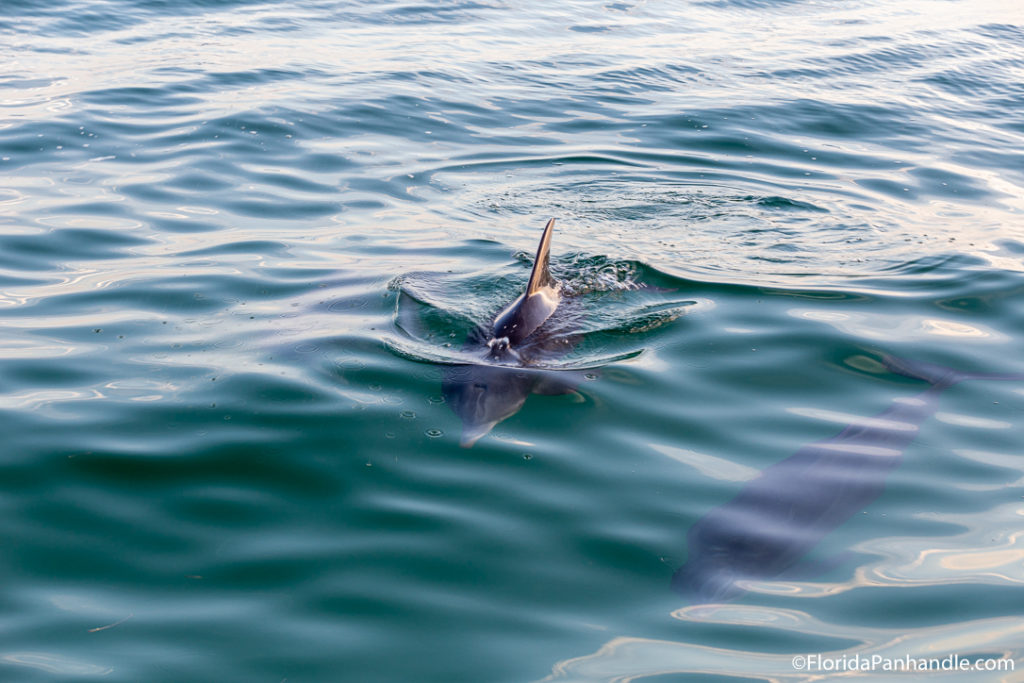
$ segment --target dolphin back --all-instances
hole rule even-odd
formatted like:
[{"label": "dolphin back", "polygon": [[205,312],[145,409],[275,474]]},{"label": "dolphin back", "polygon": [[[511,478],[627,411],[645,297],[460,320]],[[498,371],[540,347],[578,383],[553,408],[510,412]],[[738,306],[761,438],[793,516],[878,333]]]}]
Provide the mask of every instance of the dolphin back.
[{"label": "dolphin back", "polygon": [[551,277],[549,270],[549,253],[551,236],[555,221],[553,217],[547,223],[539,245],[536,258],[526,292],[498,315],[493,324],[492,341],[500,341],[504,345],[516,346],[528,337],[555,312],[560,300],[559,283]]},{"label": "dolphin back", "polygon": [[917,435],[921,424],[936,411],[938,397],[946,388],[965,380],[1024,380],[1024,374],[996,374],[961,372],[944,366],[884,354],[881,361],[890,372],[928,382],[931,386],[913,399],[896,401],[887,410],[871,418],[853,422],[836,436],[804,446],[791,456],[766,468],[730,501],[714,509],[694,523],[687,534],[688,560],[673,574],[672,588],[695,603],[728,601],[746,592],[742,580],[778,578],[808,554],[821,539],[876,500],[884,489],[887,475],[899,465],[904,452]]}]

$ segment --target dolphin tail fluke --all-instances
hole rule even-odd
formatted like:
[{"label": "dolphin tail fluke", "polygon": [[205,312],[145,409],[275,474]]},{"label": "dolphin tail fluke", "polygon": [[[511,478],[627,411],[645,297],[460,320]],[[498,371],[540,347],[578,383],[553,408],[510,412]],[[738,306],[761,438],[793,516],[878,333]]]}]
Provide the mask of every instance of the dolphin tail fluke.
[{"label": "dolphin tail fluke", "polygon": [[555,221],[552,217],[547,223],[542,236],[538,249],[532,273],[527,288],[526,296],[529,296],[545,287],[550,286],[553,282],[549,272],[549,252],[551,235]]},{"label": "dolphin tail fluke", "polygon": [[885,354],[882,358],[883,365],[890,371],[904,376],[927,381],[933,385],[945,388],[966,380],[1009,380],[1024,381],[1024,373],[978,373],[962,372],[940,365],[907,359]]}]

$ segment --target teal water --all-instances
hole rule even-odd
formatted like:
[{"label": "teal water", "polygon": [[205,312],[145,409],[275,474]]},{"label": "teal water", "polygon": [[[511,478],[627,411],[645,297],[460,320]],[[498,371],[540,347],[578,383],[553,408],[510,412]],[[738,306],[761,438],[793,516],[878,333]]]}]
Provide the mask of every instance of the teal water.
[{"label": "teal water", "polygon": [[[692,558],[687,532],[753,484],[759,472],[923,392],[929,385],[886,368],[885,355],[971,372],[1024,374],[1024,20],[1014,3],[953,1],[470,2],[282,2],[274,0],[8,0],[0,17],[0,525],[0,679],[15,681],[799,681],[829,675],[793,669],[794,654],[1008,657],[1018,671],[929,675],[929,680],[1019,680],[1024,669],[1024,381],[966,381],[946,389],[872,499],[833,522],[787,574],[755,576],[781,554],[768,547],[738,596],[701,602],[671,589],[673,575]],[[459,447],[461,425],[441,391],[446,371],[467,360],[464,339],[522,291],[543,224],[557,216],[551,263],[567,303],[551,323],[574,341],[549,367],[574,373],[571,393],[534,396],[469,449]],[[861,485],[868,475],[851,460],[826,494]],[[795,480],[779,497],[823,493],[818,479]],[[765,504],[762,520],[783,536],[799,530]]]}]

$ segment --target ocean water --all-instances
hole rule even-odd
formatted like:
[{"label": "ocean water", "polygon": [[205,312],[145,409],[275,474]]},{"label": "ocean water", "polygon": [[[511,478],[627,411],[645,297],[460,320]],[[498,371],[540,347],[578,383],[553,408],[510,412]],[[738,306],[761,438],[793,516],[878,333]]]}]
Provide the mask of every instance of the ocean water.
[{"label": "ocean water", "polygon": [[[0,679],[14,681],[804,681],[838,674],[794,665],[795,656],[1005,658],[1017,671],[934,672],[928,680],[1024,681],[1024,16],[1016,2],[933,0],[612,2],[168,0],[5,0],[0,17],[0,275]],[[476,372],[466,338],[523,290],[543,224],[555,216],[551,266],[565,303],[546,327],[572,342],[544,363],[566,390],[531,395],[471,448],[459,447],[462,425],[441,385],[452,369]],[[1006,377],[957,382],[920,364]],[[806,454],[851,425],[856,444],[824,443],[824,460]],[[912,432],[904,445],[881,435]]]}]

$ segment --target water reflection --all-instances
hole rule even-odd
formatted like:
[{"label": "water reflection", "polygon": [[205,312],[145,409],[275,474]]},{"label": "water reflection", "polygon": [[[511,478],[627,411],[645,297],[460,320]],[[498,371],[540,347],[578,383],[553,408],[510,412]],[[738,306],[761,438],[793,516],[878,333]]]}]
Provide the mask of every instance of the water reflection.
[{"label": "water reflection", "polygon": [[848,335],[876,341],[920,342],[941,337],[955,338],[959,341],[1002,343],[1009,341],[1009,337],[985,325],[937,318],[920,315],[892,314],[857,312],[845,312],[817,309],[792,309],[790,315],[829,324]]},{"label": "water reflection", "polygon": [[[721,606],[714,608],[684,608],[673,613],[673,617],[685,623],[717,624],[743,630],[748,646],[770,635],[776,638],[787,633],[808,639],[836,639],[854,644],[810,651],[799,647],[787,652],[749,651],[682,642],[623,636],[611,639],[592,654],[558,662],[543,681],[580,682],[636,680],[674,674],[741,677],[745,680],[777,683],[821,680],[829,672],[801,670],[794,666],[795,657],[813,654],[831,660],[877,657],[888,660],[944,658],[954,654],[964,658],[1014,658],[1024,633],[1024,622],[1014,616],[948,623],[909,632],[904,629],[844,625],[817,620],[803,611],[755,607]],[[929,673],[929,680],[963,680],[964,672]]]}]

